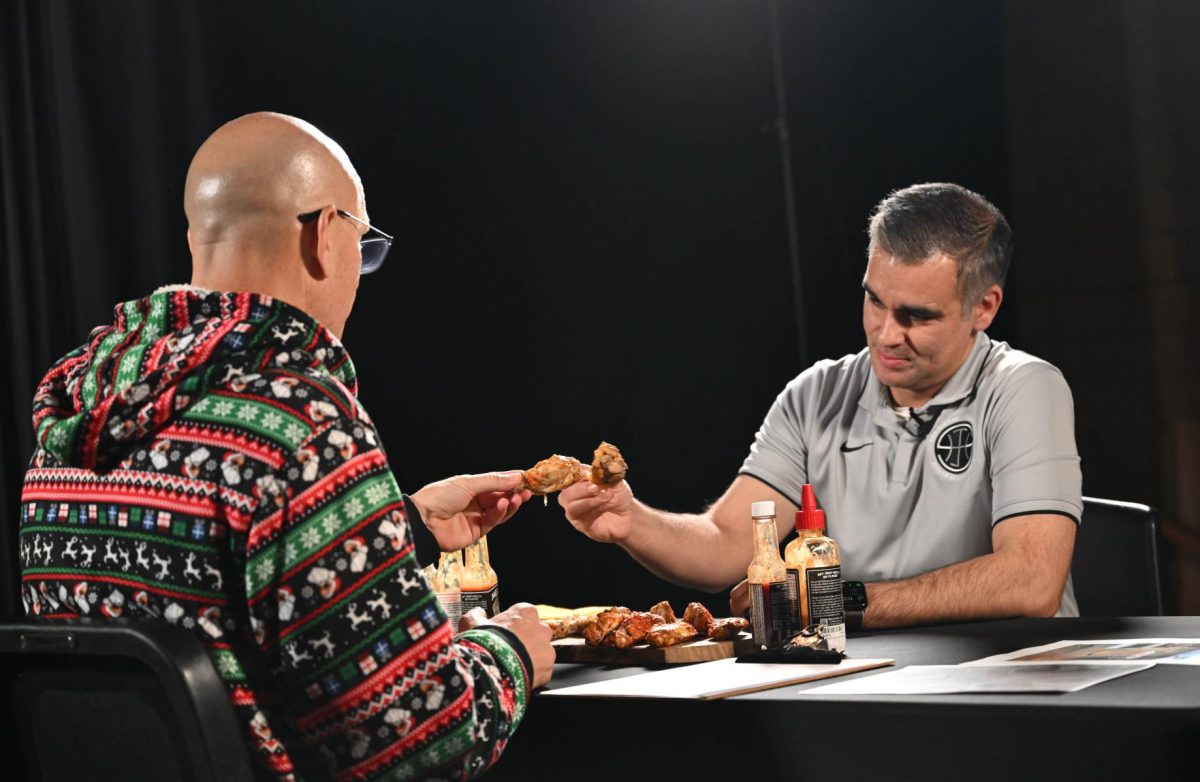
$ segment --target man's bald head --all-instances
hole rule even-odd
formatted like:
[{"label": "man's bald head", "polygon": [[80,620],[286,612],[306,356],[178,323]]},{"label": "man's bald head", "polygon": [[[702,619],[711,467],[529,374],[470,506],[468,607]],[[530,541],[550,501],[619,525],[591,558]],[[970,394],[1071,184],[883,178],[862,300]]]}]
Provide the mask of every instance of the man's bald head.
[{"label": "man's bald head", "polygon": [[[359,241],[364,228],[338,214],[340,209],[366,221],[363,189],[358,176],[342,148],[311,124],[290,116],[265,112],[247,115],[223,125],[204,142],[193,158],[186,180],[184,201],[192,260],[192,284],[206,289],[253,292],[284,300],[308,313],[340,337],[354,302],[361,268]],[[316,212],[315,219],[302,223],[297,216]]]},{"label": "man's bald head", "polygon": [[185,187],[184,205],[193,246],[232,240],[269,239],[276,228],[290,227],[298,214],[334,204],[366,219],[361,182],[342,147],[311,124],[294,117],[262,111],[232,120],[215,131],[201,146],[190,164]]}]

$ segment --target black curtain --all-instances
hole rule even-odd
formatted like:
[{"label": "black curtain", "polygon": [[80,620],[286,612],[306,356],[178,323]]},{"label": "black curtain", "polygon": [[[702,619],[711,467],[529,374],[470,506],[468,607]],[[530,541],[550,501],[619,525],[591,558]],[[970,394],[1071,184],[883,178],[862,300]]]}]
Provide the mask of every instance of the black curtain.
[{"label": "black curtain", "polygon": [[[186,257],[163,252],[183,230],[181,193],[168,200],[162,182],[178,180],[197,141],[211,124],[193,9],[149,3],[91,4],[54,0],[8,0],[0,17],[0,224],[4,289],[4,376],[0,383],[0,508],[4,508],[5,534],[0,542],[0,571],[6,587],[16,582],[15,523],[20,484],[33,444],[28,412],[33,389],[50,362],[84,340],[89,330],[107,319],[113,304],[187,273]],[[19,608],[14,590],[5,588],[2,607],[9,615]]]},{"label": "black curtain", "polygon": [[[601,438],[622,446],[639,496],[656,507],[695,512],[719,495],[736,473],[767,407],[799,367],[801,347],[813,358],[856,352],[867,212],[887,190],[923,180],[952,179],[986,193],[1007,208],[999,4],[780,2],[783,77],[787,90],[805,301],[795,302],[788,247],[768,4],[726,1],[394,3],[82,2],[9,0],[0,11],[0,135],[6,368],[0,410],[5,527],[0,558],[6,585],[15,583],[15,509],[31,443],[28,402],[46,366],[109,318],[113,304],[189,276],[180,194],[194,148],[222,121],[264,108],[304,116],[342,142],[363,176],[372,221],[399,238],[386,267],[362,286],[345,338],[361,375],[363,401],[379,425],[402,487],[410,490],[451,473],[526,466],[556,451],[587,457]],[[615,547],[593,544],[568,527],[557,506],[535,503],[494,536],[490,546],[502,581],[502,599],[575,605],[705,599],[718,612],[725,600],[662,584]],[[798,345],[795,312],[801,306],[810,344]]]}]

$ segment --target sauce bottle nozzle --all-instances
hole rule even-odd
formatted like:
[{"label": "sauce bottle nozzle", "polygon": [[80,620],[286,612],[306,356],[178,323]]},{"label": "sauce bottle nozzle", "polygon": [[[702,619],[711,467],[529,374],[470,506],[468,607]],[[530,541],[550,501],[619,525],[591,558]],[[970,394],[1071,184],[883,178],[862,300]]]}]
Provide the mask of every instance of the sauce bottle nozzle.
[{"label": "sauce bottle nozzle", "polygon": [[812,485],[807,483],[802,486],[801,508],[795,513],[795,525],[797,530],[816,529],[825,529],[825,512],[816,507],[816,500]]}]

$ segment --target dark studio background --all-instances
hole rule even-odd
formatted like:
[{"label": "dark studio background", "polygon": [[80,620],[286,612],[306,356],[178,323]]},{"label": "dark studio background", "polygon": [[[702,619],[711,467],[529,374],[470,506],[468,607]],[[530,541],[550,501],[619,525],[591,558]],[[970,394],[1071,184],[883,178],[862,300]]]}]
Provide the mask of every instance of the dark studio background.
[{"label": "dark studio background", "polygon": [[[952,180],[988,195],[1013,222],[1017,250],[1001,317],[991,332],[1062,367],[1074,390],[1085,494],[1153,503],[1166,513],[1172,567],[1171,608],[1191,614],[1199,609],[1200,491],[1196,295],[1200,152],[1200,57],[1193,44],[1200,6],[1181,2],[779,2],[801,296],[798,302],[789,245],[769,1],[387,3],[100,3],[6,0],[0,19],[0,177],[5,375],[0,385],[6,610],[15,611],[15,520],[21,476],[32,446],[28,402],[43,371],[124,300],[189,276],[181,187],[193,150],[222,122],[252,110],[273,109],[309,119],[343,144],[364,179],[372,222],[399,238],[383,271],[364,279],[345,337],[401,485],[410,490],[450,473],[524,467],[556,451],[587,458],[601,438],[619,444],[631,464],[630,481],[643,501],[672,510],[698,511],[729,485],[774,395],[809,361],[859,350],[866,216],[887,191],[919,181]],[[614,547],[592,543],[571,529],[554,503],[533,503],[489,539],[504,599],[562,604],[684,602],[700,595],[660,583]]]}]

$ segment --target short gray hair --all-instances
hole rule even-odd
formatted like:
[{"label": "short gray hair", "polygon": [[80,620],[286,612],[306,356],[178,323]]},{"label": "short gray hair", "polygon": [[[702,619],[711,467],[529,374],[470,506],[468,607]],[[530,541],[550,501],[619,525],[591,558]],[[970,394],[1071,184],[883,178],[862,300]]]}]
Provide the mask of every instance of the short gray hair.
[{"label": "short gray hair", "polygon": [[1011,229],[1001,212],[982,196],[958,185],[949,183],[925,183],[894,191],[879,203],[872,214],[869,225],[869,253],[878,247],[906,265],[922,263],[938,253],[950,256],[957,262],[956,287],[965,313],[978,302],[992,285],[1004,286],[1009,268],[1012,250]]}]

